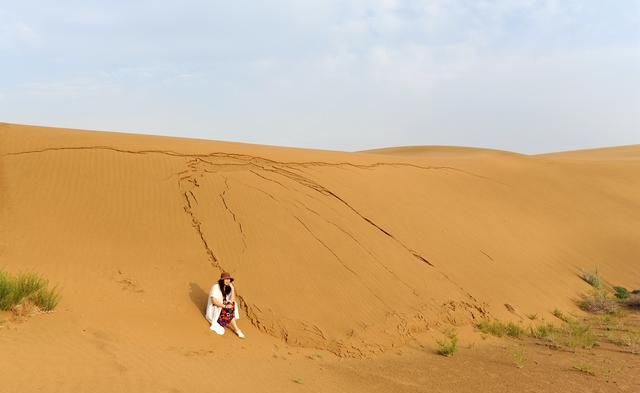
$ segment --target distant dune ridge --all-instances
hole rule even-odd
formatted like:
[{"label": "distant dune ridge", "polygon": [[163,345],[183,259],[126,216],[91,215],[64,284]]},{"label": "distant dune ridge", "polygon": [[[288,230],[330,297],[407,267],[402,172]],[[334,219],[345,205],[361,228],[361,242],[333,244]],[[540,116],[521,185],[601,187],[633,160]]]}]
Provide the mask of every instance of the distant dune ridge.
[{"label": "distant dune ridge", "polygon": [[580,269],[596,269],[613,284],[632,286],[640,282],[640,145],[533,156],[492,150],[448,147],[397,148],[355,153],[333,152],[186,139],[0,124],[2,162],[0,167],[1,265],[9,270],[34,270],[60,284],[63,298],[61,308],[75,323],[120,333],[144,345],[207,330],[202,314],[209,287],[223,269],[235,275],[242,305],[242,323],[294,345],[324,349],[345,357],[368,356],[401,344],[427,329],[448,324],[465,325],[485,317],[518,318],[528,314],[547,314],[554,308],[575,309],[574,300],[587,286],[577,276]]}]

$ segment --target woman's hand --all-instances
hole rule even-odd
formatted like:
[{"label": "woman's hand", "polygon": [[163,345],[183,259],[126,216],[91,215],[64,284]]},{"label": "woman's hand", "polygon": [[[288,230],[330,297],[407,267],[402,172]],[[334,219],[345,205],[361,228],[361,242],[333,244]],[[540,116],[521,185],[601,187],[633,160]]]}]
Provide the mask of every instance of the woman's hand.
[{"label": "woman's hand", "polygon": [[230,304],[226,304],[224,307],[228,309],[233,308],[233,304],[229,303]]}]

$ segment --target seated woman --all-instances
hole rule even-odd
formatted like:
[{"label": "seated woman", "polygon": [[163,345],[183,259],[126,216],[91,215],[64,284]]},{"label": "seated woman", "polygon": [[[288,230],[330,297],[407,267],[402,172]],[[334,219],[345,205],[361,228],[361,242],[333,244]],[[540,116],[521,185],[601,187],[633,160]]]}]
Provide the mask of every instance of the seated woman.
[{"label": "seated woman", "polygon": [[219,335],[223,335],[225,331],[224,327],[230,325],[239,338],[246,338],[237,325],[236,320],[239,319],[239,311],[235,299],[235,289],[232,283],[234,280],[228,272],[223,272],[218,281],[212,287],[209,293],[209,300],[205,314],[206,318],[211,324],[210,329],[214,331]]}]

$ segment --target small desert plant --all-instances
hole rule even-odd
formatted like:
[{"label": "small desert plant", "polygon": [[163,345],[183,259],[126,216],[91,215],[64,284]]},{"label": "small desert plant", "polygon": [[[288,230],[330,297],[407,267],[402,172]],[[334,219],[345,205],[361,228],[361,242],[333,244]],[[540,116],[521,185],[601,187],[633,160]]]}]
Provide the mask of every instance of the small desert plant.
[{"label": "small desert plant", "polygon": [[534,327],[530,327],[530,334],[532,337],[539,338],[546,338],[552,334],[555,330],[555,327],[551,324],[547,323],[547,324],[538,325]]},{"label": "small desert plant", "polygon": [[527,318],[531,320],[535,320],[539,317],[538,316],[537,314],[529,314],[528,313]]},{"label": "small desert plant", "polygon": [[629,292],[626,288],[619,286],[614,286],[613,288],[615,292],[615,297],[618,299],[623,300],[629,297]]},{"label": "small desert plant", "polygon": [[598,289],[602,287],[602,283],[596,267],[594,273],[584,272],[580,276],[582,279],[593,287]]},{"label": "small desert plant", "polygon": [[505,336],[505,326],[502,322],[498,321],[490,321],[484,320],[476,325],[479,330],[484,333],[493,335],[499,337]]},{"label": "small desert plant", "polygon": [[509,336],[513,337],[518,338],[522,335],[523,331],[523,328],[519,325],[516,324],[512,322],[509,322],[506,326],[506,334]]},{"label": "small desert plant", "polygon": [[514,357],[514,361],[517,368],[524,368],[527,359],[526,352],[524,347],[519,347],[519,349],[515,351],[513,355]]},{"label": "small desert plant", "polygon": [[476,325],[481,332],[493,335],[499,337],[506,335],[517,338],[521,336],[523,332],[522,327],[512,322],[504,323],[498,320],[492,321],[487,321],[485,320]]},{"label": "small desert plant", "polygon": [[44,279],[35,274],[31,273],[24,273],[19,275],[15,278],[14,285],[13,295],[15,299],[16,304],[20,302],[23,299],[27,298],[35,293],[44,287],[47,283]]},{"label": "small desert plant", "polygon": [[50,289],[46,288],[42,288],[37,292],[33,295],[32,300],[35,305],[43,311],[52,311],[58,304],[60,299],[60,295],[56,287]]},{"label": "small desert plant", "polygon": [[632,347],[640,345],[640,331],[626,331],[628,332],[619,333],[609,332],[607,335],[607,340],[612,343],[616,345],[623,346]]},{"label": "small desert plant", "polygon": [[556,308],[552,311],[552,315],[553,315],[564,322],[569,322],[571,319],[563,313],[560,309]]},{"label": "small desert plant", "polygon": [[608,313],[616,311],[619,305],[604,291],[600,290],[593,290],[590,294],[583,297],[578,303],[578,305],[582,310],[590,312],[606,312]]},{"label": "small desert plant", "polygon": [[0,271],[0,310],[15,310],[19,308],[22,314],[34,304],[44,311],[51,311],[59,302],[60,296],[56,289],[47,289],[47,280],[33,273],[24,273],[14,277],[3,271]]},{"label": "small desert plant", "polygon": [[620,328],[622,325],[621,319],[625,314],[620,310],[610,313],[604,314],[600,321],[601,323],[607,331]]},{"label": "small desert plant", "polygon": [[561,344],[565,345],[572,348],[580,347],[581,348],[591,348],[597,345],[596,337],[591,330],[590,326],[575,320],[571,320],[559,329],[558,332],[557,337]]},{"label": "small desert plant", "polygon": [[451,330],[445,333],[447,339],[441,340],[437,340],[438,347],[437,352],[439,355],[446,356],[452,356],[457,350],[457,346],[458,340],[456,332]]}]

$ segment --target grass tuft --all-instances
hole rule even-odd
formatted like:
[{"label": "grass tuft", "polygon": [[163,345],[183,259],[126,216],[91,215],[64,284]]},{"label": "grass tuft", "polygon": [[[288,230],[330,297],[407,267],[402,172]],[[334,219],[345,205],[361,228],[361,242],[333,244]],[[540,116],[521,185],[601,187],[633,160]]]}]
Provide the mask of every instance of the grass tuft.
[{"label": "grass tuft", "polygon": [[558,330],[557,338],[561,344],[571,348],[586,348],[584,349],[592,348],[597,345],[597,339],[591,330],[590,326],[579,321],[575,320],[571,320]]},{"label": "grass tuft", "polygon": [[48,288],[42,288],[37,292],[33,296],[32,300],[35,305],[43,311],[52,311],[58,305],[60,298],[60,294],[57,290],[57,286],[50,289]]},{"label": "grass tuft", "polygon": [[446,333],[446,339],[442,340],[437,340],[438,347],[437,352],[440,355],[449,357],[453,355],[457,350],[457,346],[458,340],[456,332],[451,330]]},{"label": "grass tuft", "polygon": [[596,289],[600,289],[602,286],[602,282],[596,267],[596,270],[592,273],[587,272],[583,272],[580,277],[586,282]]},{"label": "grass tuft", "polygon": [[606,337],[609,342],[619,346],[632,347],[636,347],[640,346],[640,331],[629,330],[625,332],[609,332]]},{"label": "grass tuft", "polygon": [[32,295],[47,285],[47,281],[37,275],[33,273],[24,273],[19,275],[15,278],[15,282],[13,294],[16,300],[16,304]]},{"label": "grass tuft", "polygon": [[22,273],[15,277],[12,276],[6,272],[0,270],[0,310],[6,311],[19,309],[21,313],[30,308],[27,303],[32,303],[42,310],[47,311],[53,310],[58,304],[60,299],[60,295],[56,288],[48,289],[48,281],[34,273]]},{"label": "grass tuft", "polygon": [[552,324],[548,323],[544,324],[538,325],[534,327],[530,327],[530,335],[535,338],[541,339],[542,338],[546,338],[550,336],[555,332],[556,328]]},{"label": "grass tuft", "polygon": [[572,319],[571,318],[564,314],[560,309],[556,308],[552,311],[552,315],[561,320],[564,322],[568,322]]},{"label": "grass tuft", "polygon": [[0,310],[5,311],[11,309],[15,305],[13,301],[14,299],[13,293],[14,291],[14,283],[10,276],[6,272],[0,271]]},{"label": "grass tuft", "polygon": [[522,335],[523,331],[522,327],[512,322],[504,323],[498,320],[492,321],[487,321],[485,320],[476,325],[476,326],[481,332],[493,335],[499,337],[506,335],[511,337],[518,338]]},{"label": "grass tuft", "polygon": [[520,369],[524,368],[525,365],[527,360],[527,355],[524,347],[519,347],[513,354],[514,360],[516,367]]},{"label": "grass tuft", "polygon": [[597,345],[597,338],[592,331],[589,325],[576,319],[571,318],[567,316],[556,308],[552,314],[564,322],[561,326],[557,327],[549,323],[536,326],[537,327],[530,327],[530,335],[535,338],[539,339],[543,339],[551,343],[556,347],[561,346],[572,348],[591,348]]}]

